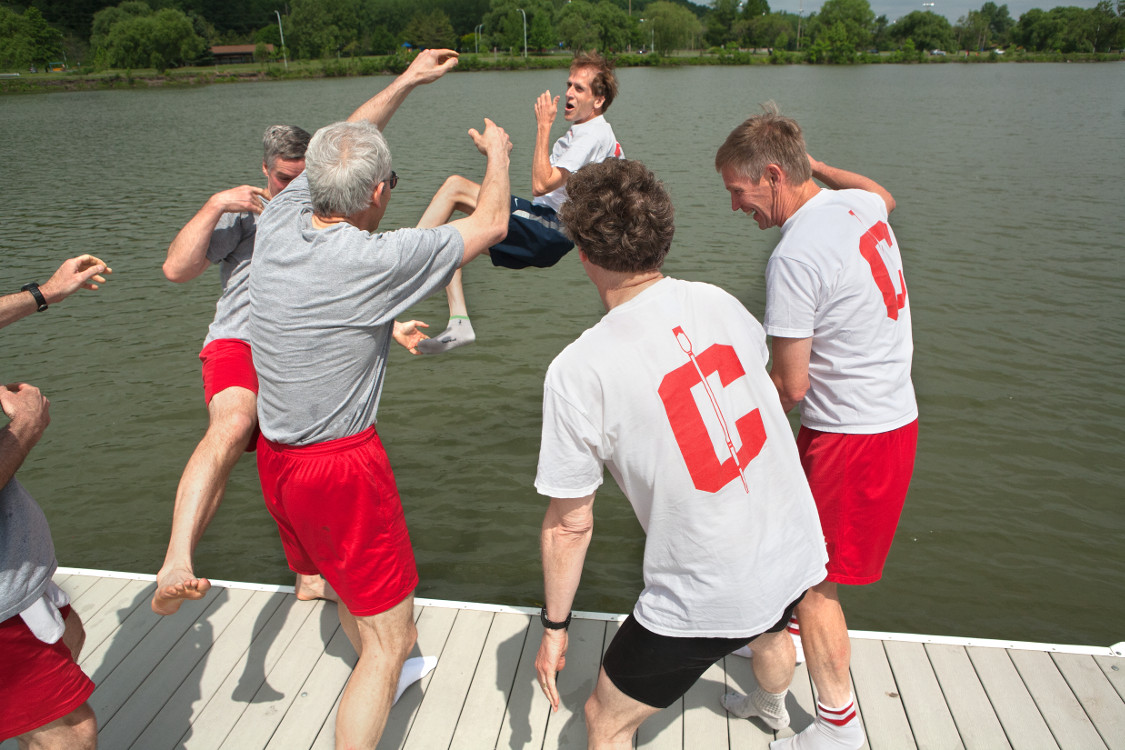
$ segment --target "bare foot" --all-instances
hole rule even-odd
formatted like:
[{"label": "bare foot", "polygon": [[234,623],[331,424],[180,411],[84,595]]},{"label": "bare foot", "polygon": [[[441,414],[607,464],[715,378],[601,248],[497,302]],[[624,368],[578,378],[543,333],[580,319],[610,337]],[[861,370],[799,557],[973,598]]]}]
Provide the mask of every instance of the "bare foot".
[{"label": "bare foot", "polygon": [[193,577],[191,571],[183,569],[175,569],[166,573],[162,572],[157,576],[157,586],[151,605],[154,612],[161,615],[171,615],[178,611],[184,600],[200,600],[212,586],[207,579]]},{"label": "bare foot", "polygon": [[321,599],[339,603],[339,597],[330,584],[321,575],[308,575],[298,574],[295,589],[298,600],[307,601]]}]

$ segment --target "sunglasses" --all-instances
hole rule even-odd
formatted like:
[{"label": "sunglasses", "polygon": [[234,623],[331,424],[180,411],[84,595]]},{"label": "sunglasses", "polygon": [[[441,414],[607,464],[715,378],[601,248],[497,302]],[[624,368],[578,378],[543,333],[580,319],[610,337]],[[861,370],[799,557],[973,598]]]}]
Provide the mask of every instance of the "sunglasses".
[{"label": "sunglasses", "polygon": [[389,183],[389,188],[392,190],[397,186],[398,182],[398,177],[395,171],[392,171],[389,178],[384,181]]}]

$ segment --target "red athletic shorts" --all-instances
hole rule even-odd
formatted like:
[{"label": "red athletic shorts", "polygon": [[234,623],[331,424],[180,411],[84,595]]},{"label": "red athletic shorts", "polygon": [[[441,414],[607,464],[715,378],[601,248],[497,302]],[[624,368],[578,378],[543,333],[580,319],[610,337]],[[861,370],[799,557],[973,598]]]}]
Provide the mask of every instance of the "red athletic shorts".
[{"label": "red athletic shorts", "polygon": [[[259,389],[257,376],[253,363],[250,345],[244,341],[236,339],[216,339],[205,346],[199,355],[202,365],[205,402],[208,406],[214,396],[225,389],[237,386],[251,391],[256,395]],[[255,451],[259,431],[256,425],[248,444],[245,451],[251,452]]]},{"label": "red athletic shorts", "polygon": [[418,575],[403,511],[389,461],[373,426],[357,435],[303,447],[285,446],[260,437],[258,448],[258,469],[267,508],[277,523],[288,563],[296,573],[308,575],[321,574],[330,583],[353,616],[370,616],[386,611],[405,599],[417,585]]},{"label": "red athletic shorts", "polygon": [[[17,615],[0,623],[0,741],[26,733],[68,715],[87,701],[94,689],[94,684],[75,662],[69,649],[61,639],[54,644],[46,644],[34,636],[21,618]],[[70,614],[71,606],[59,608],[64,620]]]},{"label": "red athletic shorts", "polygon": [[861,586],[879,580],[900,517],[912,474],[917,444],[918,425],[916,421],[889,432],[874,434],[851,434],[822,432],[801,426],[797,441],[802,464],[818,509],[829,558],[827,581]]}]

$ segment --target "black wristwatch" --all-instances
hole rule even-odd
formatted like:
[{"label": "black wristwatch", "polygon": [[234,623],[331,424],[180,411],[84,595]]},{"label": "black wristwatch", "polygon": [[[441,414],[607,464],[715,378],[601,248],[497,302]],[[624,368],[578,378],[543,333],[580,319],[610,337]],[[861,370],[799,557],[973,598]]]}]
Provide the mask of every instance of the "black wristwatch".
[{"label": "black wristwatch", "polygon": [[41,312],[48,310],[48,305],[44,296],[40,290],[38,283],[32,282],[21,287],[21,291],[25,291],[31,293],[35,300],[38,306],[36,311]]},{"label": "black wristwatch", "polygon": [[541,609],[540,616],[543,627],[550,630],[564,630],[568,628],[572,618],[572,613],[568,613],[567,618],[561,622],[556,622],[548,619],[546,607],[545,606]]}]

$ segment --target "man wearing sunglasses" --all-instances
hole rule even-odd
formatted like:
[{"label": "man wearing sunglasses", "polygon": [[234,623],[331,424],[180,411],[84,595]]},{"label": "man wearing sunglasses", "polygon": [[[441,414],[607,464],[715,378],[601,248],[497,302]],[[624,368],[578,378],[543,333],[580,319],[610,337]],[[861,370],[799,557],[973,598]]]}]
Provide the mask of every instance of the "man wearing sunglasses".
[{"label": "man wearing sunglasses", "polygon": [[447,284],[457,268],[506,236],[510,142],[505,132],[487,119],[484,132],[469,131],[487,163],[476,213],[467,218],[439,228],[378,231],[396,181],[382,128],[412,89],[437,79],[456,64],[456,52],[428,49],[396,80],[343,121],[319,129],[308,145],[305,171],[265,208],[259,222],[250,292],[250,334],[259,381],[258,412],[262,434],[258,442],[258,467],[266,503],[277,523],[290,567],[299,574],[322,575],[338,594],[340,623],[359,657],[340,702],[336,727],[336,747],[375,748],[382,733],[400,670],[418,635],[413,622],[413,592],[419,578],[393,474],[374,427],[396,315]]}]

